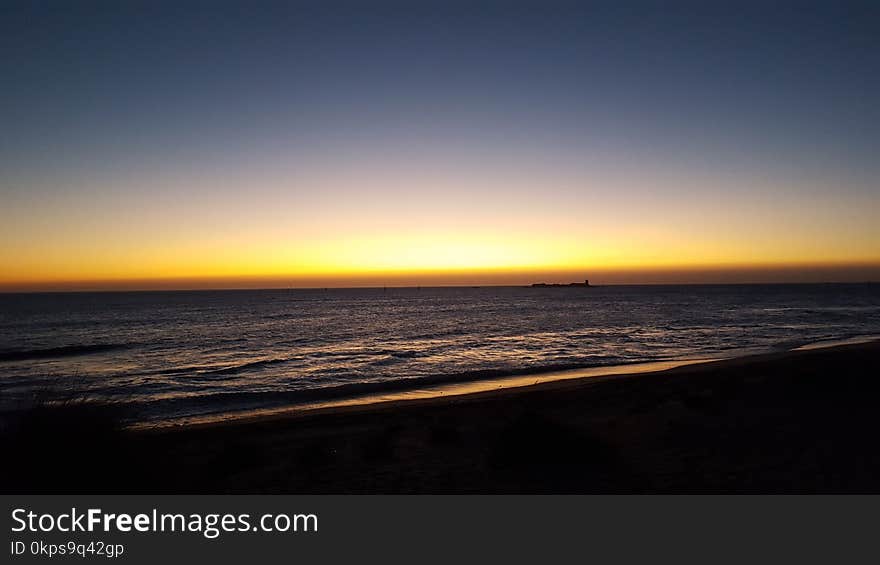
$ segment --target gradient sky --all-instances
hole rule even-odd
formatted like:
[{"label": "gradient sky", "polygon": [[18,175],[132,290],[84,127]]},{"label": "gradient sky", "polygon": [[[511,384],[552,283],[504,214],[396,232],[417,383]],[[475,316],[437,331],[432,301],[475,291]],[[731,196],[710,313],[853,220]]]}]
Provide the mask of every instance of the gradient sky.
[{"label": "gradient sky", "polygon": [[880,3],[795,3],[770,10],[758,4],[610,3],[286,3],[88,2],[4,2],[0,10],[0,125],[0,289],[304,285],[530,282],[537,277],[625,282],[733,280],[862,280],[880,278]]}]

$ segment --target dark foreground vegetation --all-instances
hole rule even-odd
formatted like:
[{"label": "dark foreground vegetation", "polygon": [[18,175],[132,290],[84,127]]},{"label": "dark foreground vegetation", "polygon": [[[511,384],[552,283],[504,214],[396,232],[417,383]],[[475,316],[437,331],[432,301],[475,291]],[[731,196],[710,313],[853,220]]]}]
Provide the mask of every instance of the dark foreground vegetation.
[{"label": "dark foreground vegetation", "polygon": [[880,492],[880,450],[876,440],[880,427],[880,344],[876,343],[770,355],[685,367],[655,374],[562,382],[472,396],[340,410],[333,413],[293,414],[243,422],[156,431],[123,430],[117,409],[86,402],[40,403],[3,419],[1,484],[6,492],[369,493],[875,493]]}]

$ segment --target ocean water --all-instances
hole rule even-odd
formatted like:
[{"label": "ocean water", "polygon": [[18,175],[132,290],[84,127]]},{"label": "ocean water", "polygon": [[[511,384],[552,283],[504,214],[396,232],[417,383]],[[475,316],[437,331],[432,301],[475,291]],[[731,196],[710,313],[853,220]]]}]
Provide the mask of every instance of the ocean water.
[{"label": "ocean water", "polygon": [[449,381],[477,380],[501,376],[662,360],[721,357],[788,349],[819,341],[880,334],[880,284],[829,284],[825,285],[729,285],[619,286],[539,289],[512,287],[82,293],[0,294],[0,402],[7,408],[43,392],[125,402],[135,421],[154,421],[239,411]]}]

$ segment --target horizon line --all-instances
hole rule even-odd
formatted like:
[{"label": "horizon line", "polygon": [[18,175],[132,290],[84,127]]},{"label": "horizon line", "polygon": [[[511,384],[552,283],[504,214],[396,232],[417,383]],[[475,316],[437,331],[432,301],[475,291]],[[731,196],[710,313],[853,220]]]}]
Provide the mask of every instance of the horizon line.
[{"label": "horizon line", "polygon": [[526,286],[536,283],[564,284],[589,280],[594,285],[722,284],[815,283],[859,283],[880,281],[880,261],[855,263],[737,264],[689,265],[645,267],[596,267],[590,268],[496,269],[419,272],[396,271],[351,273],[205,275],[74,279],[0,279],[0,293],[124,291],[147,290],[195,290],[278,289],[455,287],[492,286]]},{"label": "horizon line", "polygon": [[[441,284],[419,285],[352,286],[252,287],[207,287],[175,288],[115,288],[93,289],[66,289],[0,290],[0,295],[25,294],[77,294],[100,293],[139,293],[162,292],[220,292],[275,291],[320,291],[343,290],[390,290],[413,289],[445,289],[462,288],[466,289],[495,288],[533,288],[533,283],[528,284]],[[779,286],[809,285],[813,286],[830,285],[869,285],[880,284],[880,280],[869,280],[842,281],[838,280],[816,281],[715,282],[634,282],[591,284],[588,288],[654,286]],[[547,288],[555,289],[580,288],[585,287],[569,287],[564,285],[557,287],[535,287],[536,289]]]}]

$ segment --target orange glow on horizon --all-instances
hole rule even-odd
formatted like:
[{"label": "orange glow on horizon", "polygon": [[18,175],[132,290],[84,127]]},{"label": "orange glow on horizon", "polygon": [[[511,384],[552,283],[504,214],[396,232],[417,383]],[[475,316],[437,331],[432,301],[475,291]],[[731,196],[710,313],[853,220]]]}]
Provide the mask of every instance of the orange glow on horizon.
[{"label": "orange glow on horizon", "polygon": [[[870,192],[842,201],[808,185],[788,189],[755,179],[650,171],[572,171],[535,169],[522,171],[435,171],[425,180],[417,170],[339,168],[308,176],[286,172],[181,178],[117,180],[128,189],[119,199],[107,190],[116,180],[101,181],[93,193],[85,181],[73,183],[71,191],[48,201],[25,195],[7,202],[0,214],[0,288],[4,289],[256,286],[377,286],[404,284],[524,284],[559,273],[559,280],[590,278],[632,282],[709,280],[698,272],[715,272],[713,280],[741,280],[730,273],[776,271],[795,281],[816,278],[809,273],[819,266],[830,280],[876,280],[872,266],[880,264],[880,225],[876,221],[876,196]],[[750,190],[724,201],[718,199],[744,185]],[[718,187],[712,196],[699,191],[700,186]]]},{"label": "orange glow on horizon", "polygon": [[0,248],[0,283],[3,287],[84,281],[284,279],[299,280],[441,280],[445,277],[465,281],[489,273],[491,278],[515,279],[512,274],[664,271],[810,268],[814,266],[848,266],[880,264],[880,255],[864,256],[864,250],[833,241],[816,246],[809,260],[799,256],[798,243],[781,236],[764,244],[747,234],[737,238],[702,238],[675,231],[644,228],[626,233],[544,233],[534,236],[501,226],[490,230],[471,230],[444,236],[425,231],[402,237],[392,233],[352,234],[341,233],[331,237],[279,233],[207,234],[202,237],[158,237],[146,241],[120,238],[102,243],[74,238],[56,241],[29,240],[13,248]]}]

